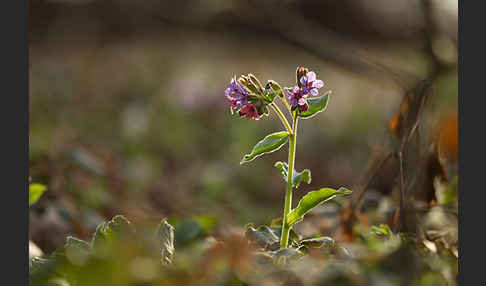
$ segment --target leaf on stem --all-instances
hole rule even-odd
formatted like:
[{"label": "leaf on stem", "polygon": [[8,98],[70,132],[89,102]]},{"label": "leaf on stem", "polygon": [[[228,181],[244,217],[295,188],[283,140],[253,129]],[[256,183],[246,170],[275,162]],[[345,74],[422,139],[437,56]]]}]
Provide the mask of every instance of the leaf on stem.
[{"label": "leaf on stem", "polygon": [[87,261],[89,256],[91,252],[91,248],[90,244],[85,241],[79,239],[68,235],[64,246],[66,258],[74,265],[81,266]]},{"label": "leaf on stem", "polygon": [[327,91],[324,95],[317,97],[308,98],[307,100],[308,106],[308,110],[303,112],[301,112],[297,115],[301,118],[305,119],[310,118],[314,116],[318,113],[324,111],[327,106],[329,97],[331,91]]},{"label": "leaf on stem", "polygon": [[282,248],[278,250],[273,253],[272,254],[274,262],[281,265],[285,265],[298,260],[304,256],[304,252],[303,252],[301,247],[299,248]]},{"label": "leaf on stem", "polygon": [[[293,187],[298,188],[301,182],[305,182],[308,184],[312,183],[311,182],[311,173],[309,169],[304,169],[303,171],[299,172],[294,169],[293,174],[293,179],[292,184],[293,182]],[[280,171],[280,172],[284,180],[287,182],[288,174],[288,163],[277,161],[274,166],[281,170]]]},{"label": "leaf on stem", "polygon": [[240,163],[241,164],[252,161],[254,159],[264,154],[271,153],[280,149],[288,140],[289,134],[285,130],[280,132],[273,133],[268,135],[254,146],[250,154],[244,156]]},{"label": "leaf on stem", "polygon": [[298,206],[289,213],[286,218],[288,223],[290,227],[303,219],[304,215],[317,206],[322,203],[329,200],[334,198],[339,195],[346,195],[351,194],[351,191],[343,187],[342,187],[337,190],[330,188],[322,188],[316,191],[312,191],[306,194],[299,202]]},{"label": "leaf on stem", "polygon": [[266,249],[271,250],[275,250],[279,249],[279,237],[275,234],[273,230],[267,226],[263,225],[256,229],[252,227],[248,227],[245,233],[246,238],[253,242],[260,247]]},{"label": "leaf on stem", "polygon": [[331,249],[335,247],[335,242],[332,238],[324,236],[324,237],[311,238],[302,240],[300,243],[305,246],[308,247],[317,248],[321,248],[324,246]]}]

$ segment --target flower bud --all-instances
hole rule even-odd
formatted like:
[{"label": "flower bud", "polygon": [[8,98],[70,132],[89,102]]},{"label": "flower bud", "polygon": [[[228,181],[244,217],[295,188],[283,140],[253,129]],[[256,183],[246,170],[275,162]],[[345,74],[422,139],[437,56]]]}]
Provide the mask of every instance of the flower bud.
[{"label": "flower bud", "polygon": [[261,92],[260,91],[257,86],[250,81],[247,86],[254,94],[259,95],[260,95]]},{"label": "flower bud", "polygon": [[252,92],[256,95],[260,95],[261,93],[258,88],[251,80],[249,76],[243,75],[238,79],[238,82],[248,89],[248,90]]},{"label": "flower bud", "polygon": [[260,82],[254,75],[250,73],[249,75],[248,73],[248,76],[250,80],[251,84],[252,83],[261,91],[259,92],[263,92],[263,87]]},{"label": "flower bud", "polygon": [[296,74],[296,80],[299,87],[302,87],[302,85],[300,81],[301,77],[305,76],[309,71],[307,68],[301,67],[297,67]]},{"label": "flower bud", "polygon": [[271,88],[278,96],[283,97],[284,94],[282,89],[279,84],[275,81],[273,80],[269,80],[266,86],[266,89]]},{"label": "flower bud", "polygon": [[238,83],[240,83],[242,85],[246,86],[248,84],[249,80],[249,78],[247,76],[243,75],[241,75],[238,79]]}]

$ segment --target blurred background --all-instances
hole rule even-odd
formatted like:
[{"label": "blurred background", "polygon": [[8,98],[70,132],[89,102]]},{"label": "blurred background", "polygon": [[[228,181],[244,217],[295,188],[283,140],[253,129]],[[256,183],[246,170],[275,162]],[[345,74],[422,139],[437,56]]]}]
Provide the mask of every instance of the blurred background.
[{"label": "blurred background", "polygon": [[[215,225],[214,232],[230,226],[239,229],[249,222],[261,224],[281,215],[284,199],[284,184],[273,162],[286,160],[286,148],[240,167],[239,160],[266,134],[281,130],[281,124],[273,113],[259,121],[251,121],[231,116],[224,92],[232,76],[253,73],[263,82],[273,78],[283,86],[294,86],[296,66],[303,66],[315,71],[332,93],[327,110],[310,120],[302,120],[299,125],[296,169],[309,168],[312,172],[312,183],[295,190],[295,202],[307,192],[324,186],[335,187],[345,186],[354,190],[353,200],[357,200],[373,167],[397,147],[401,123],[414,101],[405,99],[425,85],[428,95],[420,110],[418,146],[422,146],[415,163],[425,162],[430,150],[437,150],[439,164],[449,179],[457,174],[457,16],[458,2],[451,0],[364,1],[254,0],[163,1],[159,0],[132,1],[126,0],[31,0],[30,5],[30,116],[30,176],[33,182],[47,184],[48,191],[30,210],[29,238],[47,254],[63,243],[69,234],[88,241],[98,224],[116,214],[123,214],[134,223],[169,218],[201,218]],[[397,206],[396,194],[397,164],[386,168],[368,194],[391,197],[391,209]],[[321,233],[338,236],[337,229],[328,229],[321,225]],[[368,195],[367,201],[372,205],[374,195]],[[424,195],[426,204],[434,200]]]}]

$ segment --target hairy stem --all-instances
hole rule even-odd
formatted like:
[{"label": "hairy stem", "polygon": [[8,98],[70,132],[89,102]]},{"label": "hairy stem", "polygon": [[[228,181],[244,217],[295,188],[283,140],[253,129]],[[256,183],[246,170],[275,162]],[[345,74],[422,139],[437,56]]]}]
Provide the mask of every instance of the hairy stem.
[{"label": "hairy stem", "polygon": [[288,168],[288,173],[286,190],[285,197],[285,204],[283,216],[281,240],[280,243],[281,248],[287,248],[290,230],[290,226],[288,224],[286,219],[288,214],[291,210],[292,200],[293,178],[293,174],[295,158],[295,152],[297,132],[298,118],[297,114],[294,113],[293,117],[293,121],[292,132],[289,139],[289,145]]},{"label": "hairy stem", "polygon": [[285,128],[288,133],[291,134],[292,132],[292,130],[289,123],[288,122],[286,118],[282,112],[276,104],[272,102],[270,105],[275,111],[279,117]]},{"label": "hairy stem", "polygon": [[287,101],[285,97],[285,95],[282,97],[281,98],[285,105],[287,109],[290,113],[291,115],[292,113],[292,111],[290,106]]}]

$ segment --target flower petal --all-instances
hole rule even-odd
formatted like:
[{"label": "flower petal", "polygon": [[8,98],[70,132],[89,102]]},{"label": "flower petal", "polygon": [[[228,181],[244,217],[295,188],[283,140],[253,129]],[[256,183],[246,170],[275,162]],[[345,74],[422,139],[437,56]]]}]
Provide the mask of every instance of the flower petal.
[{"label": "flower petal", "polygon": [[236,84],[238,85],[236,86],[239,92],[242,96],[246,95],[246,91],[240,84]]},{"label": "flower petal", "polygon": [[314,88],[310,90],[311,95],[316,96],[318,95],[318,91],[317,88]]},{"label": "flower petal", "polygon": [[296,106],[298,102],[298,100],[294,97],[293,97],[288,100],[291,102],[289,102],[291,106]]},{"label": "flower petal", "polygon": [[307,74],[307,78],[308,82],[312,82],[316,80],[316,76],[315,72],[311,71]]},{"label": "flower petal", "polygon": [[307,90],[306,86],[303,86],[301,90],[300,91],[300,95],[302,95],[302,96],[308,93],[308,88]]},{"label": "flower petal", "polygon": [[233,88],[237,85],[236,76],[232,78],[230,84],[231,87]]},{"label": "flower petal", "polygon": [[306,85],[308,81],[308,80],[307,76],[303,76],[300,78],[300,82],[303,86],[307,86]]},{"label": "flower petal", "polygon": [[320,88],[324,86],[324,84],[322,80],[316,80],[312,83],[312,87],[315,88]]}]

